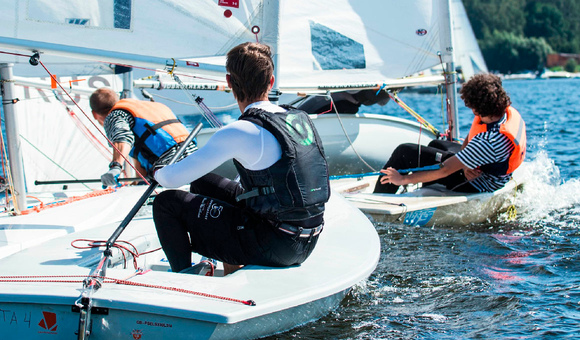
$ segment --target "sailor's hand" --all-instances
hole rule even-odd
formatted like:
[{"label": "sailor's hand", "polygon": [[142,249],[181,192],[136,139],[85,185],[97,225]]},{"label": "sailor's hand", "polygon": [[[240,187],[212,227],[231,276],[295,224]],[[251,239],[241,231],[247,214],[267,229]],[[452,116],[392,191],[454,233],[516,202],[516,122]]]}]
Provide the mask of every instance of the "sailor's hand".
[{"label": "sailor's hand", "polygon": [[118,179],[121,173],[121,168],[119,167],[112,167],[111,169],[101,176],[101,181],[103,189],[104,189],[110,186],[117,187],[115,186],[120,186]]},{"label": "sailor's hand", "polygon": [[403,175],[402,175],[395,169],[391,167],[387,168],[389,169],[383,169],[379,171],[384,174],[381,178],[380,181],[381,184],[386,184],[403,185],[404,179]]},{"label": "sailor's hand", "polygon": [[482,174],[482,171],[478,169],[471,169],[467,168],[465,169],[464,170],[464,174],[467,180],[470,181],[471,181],[478,177]]}]

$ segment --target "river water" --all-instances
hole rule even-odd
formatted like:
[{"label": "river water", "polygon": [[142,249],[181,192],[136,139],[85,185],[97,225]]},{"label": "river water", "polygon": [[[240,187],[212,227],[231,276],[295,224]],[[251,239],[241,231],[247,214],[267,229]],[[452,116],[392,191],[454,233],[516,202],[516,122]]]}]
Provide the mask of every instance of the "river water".
[{"label": "river water", "polygon": [[[407,225],[374,223],[382,241],[382,254],[377,268],[367,281],[355,287],[338,309],[326,317],[269,339],[556,339],[580,337],[580,184],[580,93],[580,79],[504,81],[504,86],[512,98],[513,106],[520,111],[527,124],[528,142],[528,168],[533,178],[516,197],[517,221],[499,223],[493,226],[433,227],[411,227]],[[441,95],[408,94],[399,94],[406,103],[440,129]],[[391,101],[384,107],[363,108],[365,112],[381,112],[406,117],[411,117]],[[458,99],[462,136],[466,135],[473,115]]]}]

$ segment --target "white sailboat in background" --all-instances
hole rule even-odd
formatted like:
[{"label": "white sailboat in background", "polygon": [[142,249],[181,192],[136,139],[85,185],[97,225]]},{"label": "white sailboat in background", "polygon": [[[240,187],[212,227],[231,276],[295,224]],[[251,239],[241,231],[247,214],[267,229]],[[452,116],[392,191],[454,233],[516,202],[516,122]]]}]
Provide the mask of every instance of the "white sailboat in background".
[{"label": "white sailboat in background", "polygon": [[466,81],[474,75],[480,73],[487,73],[488,69],[466,12],[462,0],[452,0],[453,12],[453,29],[456,49],[455,47],[457,65],[461,69],[463,81]]},{"label": "white sailboat in background", "polygon": [[[468,80],[474,75],[480,73],[487,73],[488,69],[467,15],[462,0],[452,0],[452,19],[454,46],[454,51],[456,63],[455,71],[457,71],[459,82],[462,83]],[[404,89],[405,93],[413,92],[424,94],[442,93],[440,85],[421,85],[419,86],[409,86]],[[441,74],[445,72],[441,64],[418,73],[422,76]]]}]

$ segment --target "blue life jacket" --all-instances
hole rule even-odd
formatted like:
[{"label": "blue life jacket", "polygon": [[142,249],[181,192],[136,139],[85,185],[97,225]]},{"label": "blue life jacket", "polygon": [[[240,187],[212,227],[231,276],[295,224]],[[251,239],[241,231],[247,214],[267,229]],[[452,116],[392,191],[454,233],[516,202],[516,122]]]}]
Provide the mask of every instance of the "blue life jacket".
[{"label": "blue life jacket", "polygon": [[138,160],[144,169],[149,171],[155,161],[164,153],[172,147],[184,141],[188,135],[188,131],[168,107],[160,103],[143,101],[132,99],[122,99],[116,103],[111,111],[121,109],[130,113],[135,118],[135,124],[132,130],[136,138],[133,148],[130,152],[130,156]]}]

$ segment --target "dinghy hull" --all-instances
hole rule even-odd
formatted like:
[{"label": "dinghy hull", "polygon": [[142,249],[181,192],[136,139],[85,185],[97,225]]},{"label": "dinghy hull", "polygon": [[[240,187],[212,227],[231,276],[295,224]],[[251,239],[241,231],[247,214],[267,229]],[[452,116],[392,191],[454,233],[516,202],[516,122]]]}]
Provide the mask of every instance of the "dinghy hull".
[{"label": "dinghy hull", "polygon": [[401,223],[413,226],[450,226],[459,227],[471,225],[489,225],[495,222],[514,204],[513,200],[518,192],[522,187],[523,180],[521,171],[517,171],[514,175],[515,179],[507,183],[505,187],[492,193],[475,193],[469,194],[449,191],[440,185],[434,185],[399,194],[391,194],[371,193],[378,177],[374,176],[361,179],[347,179],[335,180],[331,182],[332,187],[337,191],[342,193],[346,198],[369,217],[373,222],[390,223]]},{"label": "dinghy hull", "polygon": [[[126,262],[116,248],[112,257],[112,267],[107,269],[105,281],[99,289],[89,293],[92,305],[89,321],[90,339],[132,338],[227,339],[251,339],[282,332],[322,317],[335,308],[351,289],[370,275],[377,265],[380,255],[380,240],[372,224],[362,213],[338,194],[333,193],[327,209],[324,229],[311,256],[302,265],[283,268],[273,268],[249,265],[227,276],[205,276],[170,273],[162,251],[139,256],[137,260],[139,267],[150,270],[141,275],[134,275],[135,271],[131,265],[131,255]],[[101,249],[75,249],[70,243],[79,239],[100,240],[105,238],[117,228],[117,222],[53,239],[0,259],[0,309],[4,314],[4,319],[0,319],[0,333],[8,339],[42,339],[51,337],[73,338],[78,331],[80,316],[78,302],[83,290],[82,281],[100,258]],[[141,253],[158,248],[159,244],[151,216],[144,213],[130,223],[120,238],[136,246]],[[246,305],[249,300],[255,301],[255,305]]]}]

